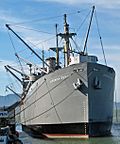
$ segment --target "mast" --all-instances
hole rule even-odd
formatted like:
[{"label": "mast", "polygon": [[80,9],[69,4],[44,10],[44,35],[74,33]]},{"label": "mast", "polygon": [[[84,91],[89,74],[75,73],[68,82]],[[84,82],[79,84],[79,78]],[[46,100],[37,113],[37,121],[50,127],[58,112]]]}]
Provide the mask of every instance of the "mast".
[{"label": "mast", "polygon": [[68,38],[69,32],[69,24],[67,24],[67,16],[68,15],[64,14],[64,32],[66,36],[65,39],[64,51],[65,53],[65,63],[66,61],[65,65],[68,66],[69,64],[70,53],[69,44],[69,36]]},{"label": "mast", "polygon": [[56,23],[55,27],[56,25],[56,62],[58,67],[59,65],[59,56],[58,43],[58,29],[57,31],[58,25]]},{"label": "mast", "polygon": [[70,50],[69,43],[69,39],[73,37],[71,36],[75,36],[77,34],[75,33],[69,33],[69,24],[67,22],[67,16],[68,15],[64,14],[64,33],[62,34],[63,33],[57,34],[64,39],[64,65],[66,68],[69,64],[70,58]]},{"label": "mast", "polygon": [[94,12],[95,8],[95,6],[93,6],[91,15],[90,22],[88,29],[87,34],[85,41],[84,47],[83,50],[83,54],[85,54],[85,52],[88,40],[90,30],[92,22]]}]

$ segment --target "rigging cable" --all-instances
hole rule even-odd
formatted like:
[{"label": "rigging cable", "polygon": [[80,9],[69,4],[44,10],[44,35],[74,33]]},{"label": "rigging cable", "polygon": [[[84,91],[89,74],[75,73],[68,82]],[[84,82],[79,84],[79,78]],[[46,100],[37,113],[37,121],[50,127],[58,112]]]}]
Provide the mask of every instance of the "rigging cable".
[{"label": "rigging cable", "polygon": [[[55,36],[54,36],[50,37],[50,38],[45,40],[41,42],[36,43],[38,44],[33,44],[31,41],[27,40],[26,41],[30,43],[33,47],[35,47],[40,44],[48,41],[55,38]],[[39,47],[38,46],[38,48],[39,48]],[[42,53],[42,52],[41,51],[41,53]]]},{"label": "rigging cable", "polygon": [[22,64],[19,58],[17,53],[15,53],[15,55],[17,58],[21,68],[22,73],[25,74]]},{"label": "rigging cable", "polygon": [[[16,50],[14,44],[12,40],[12,38],[9,32],[8,30],[8,34],[13,48],[16,54]],[[18,84],[18,81],[15,82]],[[14,85],[13,84],[13,86],[14,86]]]},{"label": "rigging cable", "polygon": [[8,35],[10,39],[12,46],[16,54],[16,50],[11,36],[8,30],[6,31],[8,31]]},{"label": "rigging cable", "polygon": [[89,11],[89,12],[84,19],[80,26],[77,28],[75,33],[79,33],[78,32],[81,28],[87,19],[87,18],[90,14],[91,11]]},{"label": "rigging cable", "polygon": [[[17,53],[16,48],[15,47],[11,36],[8,30],[8,34],[13,48],[16,56]],[[18,60],[19,64],[20,64],[21,70],[24,74],[24,71],[21,63],[18,57],[17,56]]]},{"label": "rigging cable", "polygon": [[[34,23],[37,22],[46,20],[57,19],[55,18],[63,17],[65,15],[64,14],[60,15],[44,18],[38,19],[36,19],[30,20],[17,23],[14,23],[8,24],[12,26],[24,24],[34,22]],[[88,9],[84,9],[76,12],[68,13],[67,14],[67,15],[71,15],[75,14],[80,13],[87,10]]]},{"label": "rigging cable", "polygon": [[62,123],[62,119],[60,117],[60,115],[59,115],[57,110],[53,99],[48,86],[47,82],[45,81],[47,89],[48,89],[48,92],[51,100],[54,108],[57,116],[60,122]]},{"label": "rigging cable", "polygon": [[19,27],[24,29],[34,31],[47,34],[54,35],[55,35],[55,34],[48,32],[43,31],[31,28],[23,27],[25,26],[15,25],[15,27]]},{"label": "rigging cable", "polygon": [[[37,44],[32,45],[35,46],[36,46],[40,44],[44,43],[48,41],[50,41],[50,40],[55,38],[55,36],[54,36],[52,37],[51,37],[47,39],[37,43]],[[32,44],[32,43],[31,42],[31,44]]]},{"label": "rigging cable", "polygon": [[80,45],[79,47],[73,38],[71,38],[76,47],[78,51],[79,53],[80,51]]},{"label": "rigging cable", "polygon": [[[76,91],[74,90],[63,99],[57,103],[55,105],[44,111],[38,115],[37,115],[34,117],[23,122],[27,122],[37,118],[37,117],[41,117],[42,116],[51,110],[55,107],[59,105],[69,98],[71,95],[72,97],[72,94]],[[62,124],[62,121],[61,122]]]},{"label": "rigging cable", "polygon": [[[79,30],[80,32],[80,30],[87,19],[91,12],[91,9],[83,20],[80,26],[76,29],[75,33],[78,33]],[[76,49],[78,47],[79,48],[83,46],[78,46],[75,41],[76,41],[76,39],[74,40],[72,39],[75,45],[76,45]],[[82,50],[77,50],[80,51]]]},{"label": "rigging cable", "polygon": [[[55,38],[55,36],[53,36],[47,39],[37,43],[38,44],[34,44],[28,40],[27,41],[34,47],[36,47],[38,45],[48,41]],[[34,30],[35,31],[44,33],[48,34],[55,35],[55,34],[50,33],[37,30],[31,29],[28,28],[30,30]],[[25,48],[24,50],[18,51],[18,53],[21,53],[27,50]],[[14,48],[15,53],[17,53],[13,44],[12,39],[11,40],[12,44]],[[24,27],[23,27],[20,28],[23,28],[28,29]]]},{"label": "rigging cable", "polygon": [[[53,106],[39,114],[32,118],[25,121],[23,122],[27,122],[37,118],[38,117],[42,116],[43,115],[49,111],[56,107],[62,103],[70,97],[73,96],[71,95],[75,92],[75,88],[74,90],[70,92],[67,96],[62,99],[62,100],[55,104]],[[21,111],[19,113],[23,112],[23,111],[32,105],[37,101],[38,101],[42,98],[44,97],[50,92],[59,86],[64,82],[71,76],[73,75],[73,73],[67,77],[57,85],[51,89],[47,92],[37,99],[32,103],[25,108]],[[46,80],[42,81],[44,82],[37,88],[38,91],[39,87],[40,87],[44,84]],[[79,76],[85,80],[86,82],[88,81],[79,74]],[[89,74],[89,78],[90,76],[92,72],[92,70]]]},{"label": "rigging cable", "polygon": [[[56,85],[51,89],[50,89],[48,93],[48,91],[40,97],[35,100],[25,108],[24,109],[20,111],[20,113],[31,106],[32,105],[36,102],[43,98],[44,97],[50,92],[52,91],[60,85],[66,80],[70,77],[66,77],[65,79],[60,82],[60,83]],[[69,95],[67,96],[62,100],[53,106],[49,109],[43,112],[35,117],[30,119],[31,120],[36,118],[44,114],[52,109],[56,106],[63,102],[64,102],[64,100],[68,98],[73,92],[71,94],[67,94]],[[44,81],[37,87],[36,92],[42,85],[43,87],[44,82],[45,84],[46,79],[44,79]],[[31,94],[30,95],[26,101],[23,102],[26,102],[35,92],[35,91]],[[29,121],[28,119],[27,121]]]},{"label": "rigging cable", "polygon": [[95,18],[97,27],[98,33],[100,39],[100,43],[101,45],[104,58],[104,60],[107,67],[107,63],[104,50],[103,45],[102,38],[100,34],[99,25],[98,26],[97,14],[95,10]]}]

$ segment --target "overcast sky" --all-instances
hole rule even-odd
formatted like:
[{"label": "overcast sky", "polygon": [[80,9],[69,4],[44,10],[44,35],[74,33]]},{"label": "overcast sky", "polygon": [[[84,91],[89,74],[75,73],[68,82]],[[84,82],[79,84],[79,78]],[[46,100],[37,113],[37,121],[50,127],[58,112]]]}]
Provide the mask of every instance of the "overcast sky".
[{"label": "overcast sky", "polygon": [[[0,61],[0,95],[6,95],[5,86],[11,83],[17,83],[9,74],[5,72],[4,65],[10,64],[12,65],[16,65],[16,58],[14,55],[15,52],[18,52],[26,58],[32,59],[33,55],[30,51],[23,46],[18,39],[16,39],[12,33],[8,31],[4,24],[8,23],[12,25],[10,26],[18,33],[24,37],[24,39],[30,42],[36,46],[36,50],[40,53],[42,48],[47,49],[48,47],[55,46],[54,37],[55,39],[55,31],[54,26],[57,22],[59,25],[59,32],[63,31],[62,27],[63,21],[63,14],[66,13],[68,14],[68,19],[72,32],[78,29],[84,19],[88,14],[94,4],[96,6],[96,10],[100,33],[102,37],[104,49],[106,54],[107,64],[115,69],[116,73],[116,93],[117,101],[120,101],[120,91],[119,93],[120,85],[120,55],[120,39],[119,41],[120,33],[120,1],[118,0],[76,0],[17,0],[5,0],[0,2]],[[102,52],[100,47],[96,24],[92,24],[91,32],[88,44],[88,52],[89,52],[98,56],[100,62],[104,64]],[[81,46],[86,33],[85,29],[87,29],[87,25],[82,27],[77,36],[80,40],[79,45]],[[40,31],[48,32],[46,33],[38,32],[30,30],[31,29],[37,29]],[[33,58],[33,60],[38,62],[39,59]],[[92,22],[95,23],[95,17]],[[23,26],[29,29],[22,28]],[[11,43],[11,38],[12,40],[13,43]],[[16,89],[18,88],[16,85]],[[77,12],[80,11],[80,13]],[[89,21],[89,16],[88,19]],[[83,33],[83,38],[82,36]]]}]

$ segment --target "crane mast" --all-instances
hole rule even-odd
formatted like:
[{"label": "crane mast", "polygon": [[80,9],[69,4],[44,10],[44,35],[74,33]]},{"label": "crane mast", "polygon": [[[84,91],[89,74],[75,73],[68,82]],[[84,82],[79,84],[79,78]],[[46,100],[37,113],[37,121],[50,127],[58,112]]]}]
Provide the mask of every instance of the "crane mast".
[{"label": "crane mast", "polygon": [[77,34],[75,33],[70,33],[69,30],[69,24],[67,22],[67,16],[68,15],[64,14],[64,33],[59,33],[58,36],[62,37],[64,40],[64,67],[67,67],[69,65],[70,59],[70,47],[69,46],[70,42],[70,38],[73,39],[71,38]]}]

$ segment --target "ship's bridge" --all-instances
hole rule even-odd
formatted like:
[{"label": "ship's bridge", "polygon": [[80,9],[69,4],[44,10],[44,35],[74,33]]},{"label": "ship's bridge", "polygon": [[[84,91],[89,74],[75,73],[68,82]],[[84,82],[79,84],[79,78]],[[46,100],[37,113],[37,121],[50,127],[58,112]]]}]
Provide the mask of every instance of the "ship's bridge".
[{"label": "ship's bridge", "polygon": [[93,63],[97,63],[98,59],[96,56],[90,55],[84,55],[80,54],[76,56],[70,56],[70,64],[69,65],[80,63],[89,62]]}]

